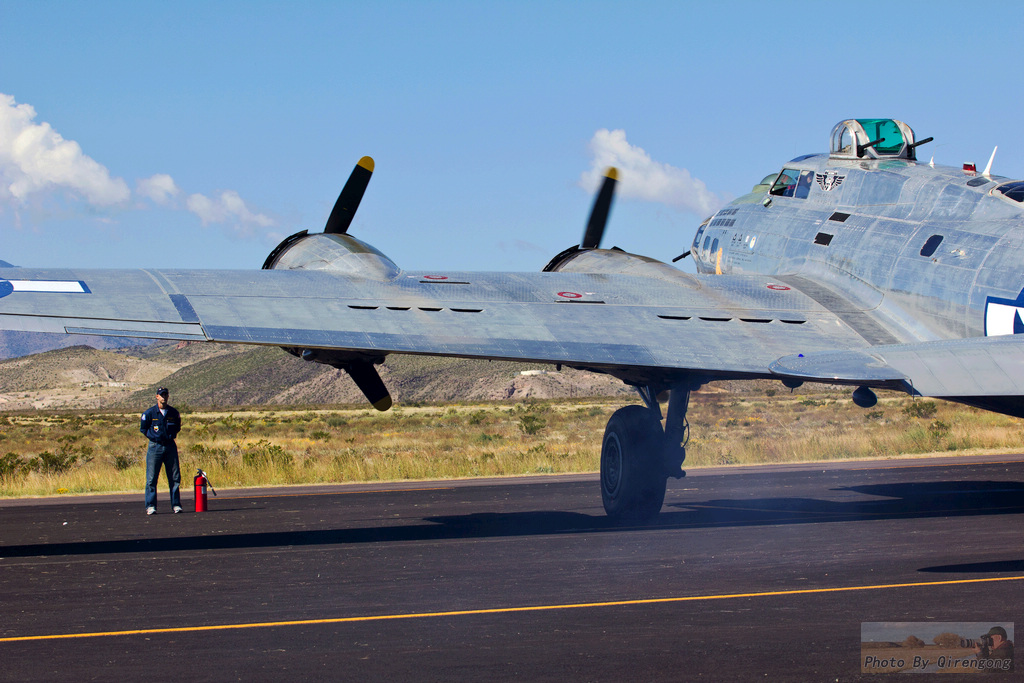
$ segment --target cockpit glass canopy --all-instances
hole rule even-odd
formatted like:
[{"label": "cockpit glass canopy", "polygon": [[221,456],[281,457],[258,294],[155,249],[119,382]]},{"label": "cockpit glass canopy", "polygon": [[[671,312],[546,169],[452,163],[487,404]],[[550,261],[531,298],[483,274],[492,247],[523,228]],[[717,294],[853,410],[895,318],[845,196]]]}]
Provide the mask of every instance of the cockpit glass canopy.
[{"label": "cockpit glass canopy", "polygon": [[886,119],[850,119],[841,122],[834,127],[830,141],[830,156],[842,158],[899,158],[914,159],[914,132],[908,125],[898,120]]},{"label": "cockpit glass canopy", "polygon": [[1013,181],[996,187],[995,190],[1002,194],[1009,199],[1018,202],[1024,203],[1024,181]]},{"label": "cockpit glass canopy", "polygon": [[880,154],[895,154],[899,152],[905,142],[902,134],[895,122],[887,119],[859,119],[858,121],[865,130],[870,140],[883,140],[873,148]]}]

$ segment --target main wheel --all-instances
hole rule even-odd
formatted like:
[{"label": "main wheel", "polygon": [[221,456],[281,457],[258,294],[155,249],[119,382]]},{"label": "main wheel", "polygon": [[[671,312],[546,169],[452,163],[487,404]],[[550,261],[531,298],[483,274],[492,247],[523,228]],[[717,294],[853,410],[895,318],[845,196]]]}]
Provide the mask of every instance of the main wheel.
[{"label": "main wheel", "polygon": [[647,408],[637,405],[630,405],[617,410],[609,420],[604,434],[601,458],[601,484],[603,505],[608,516],[618,522],[641,523],[649,521],[659,513],[664,501],[667,479],[663,462],[664,434],[660,424]]}]

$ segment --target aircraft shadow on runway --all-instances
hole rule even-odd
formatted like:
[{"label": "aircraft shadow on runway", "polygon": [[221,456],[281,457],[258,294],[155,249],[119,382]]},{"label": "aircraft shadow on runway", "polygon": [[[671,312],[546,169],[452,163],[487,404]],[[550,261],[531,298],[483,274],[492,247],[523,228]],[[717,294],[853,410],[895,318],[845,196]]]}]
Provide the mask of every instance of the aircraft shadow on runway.
[{"label": "aircraft shadow on runway", "polygon": [[[837,488],[832,491],[859,493],[883,498],[848,501],[778,497],[712,500],[671,503],[647,529],[692,529],[743,526],[803,524],[940,517],[967,517],[1024,513],[1024,483],[1000,481],[948,481],[942,482],[881,484]],[[146,553],[395,542],[605,532],[621,532],[630,528],[614,525],[606,516],[560,511],[529,511],[428,517],[399,523],[381,521],[381,526],[315,530],[238,533],[149,539],[105,540],[0,546],[1,558]],[[1023,563],[1010,563],[1006,569],[958,569],[936,567],[921,571],[1017,571]]]}]

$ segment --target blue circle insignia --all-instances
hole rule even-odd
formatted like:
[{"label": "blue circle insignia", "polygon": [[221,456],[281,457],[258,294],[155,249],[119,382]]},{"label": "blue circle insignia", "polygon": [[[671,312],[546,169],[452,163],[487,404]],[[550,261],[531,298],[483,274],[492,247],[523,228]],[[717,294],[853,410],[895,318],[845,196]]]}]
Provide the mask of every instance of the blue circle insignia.
[{"label": "blue circle insignia", "polygon": [[6,280],[0,279],[0,299],[10,294],[14,291],[14,286],[10,282]]}]

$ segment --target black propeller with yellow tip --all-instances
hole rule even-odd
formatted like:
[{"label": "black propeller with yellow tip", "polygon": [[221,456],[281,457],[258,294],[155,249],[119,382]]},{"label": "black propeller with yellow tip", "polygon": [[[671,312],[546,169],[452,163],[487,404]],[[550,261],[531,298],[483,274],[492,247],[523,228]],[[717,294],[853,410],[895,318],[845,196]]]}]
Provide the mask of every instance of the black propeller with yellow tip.
[{"label": "black propeller with yellow tip", "polygon": [[324,234],[346,234],[367,187],[374,169],[374,160],[368,156],[364,156],[358,162],[341,192],[329,217],[324,230]]},{"label": "black propeller with yellow tip", "polygon": [[594,201],[590,216],[582,238],[580,244],[572,246],[553,257],[541,271],[545,272],[556,272],[579,253],[588,250],[599,249],[606,227],[610,212],[618,177],[618,170],[613,167],[608,167],[604,174],[604,180]]},{"label": "black propeller with yellow tip", "polygon": [[595,199],[587,226],[580,244],[582,249],[594,249],[599,248],[608,220],[618,177],[617,168],[610,167],[605,170],[603,183]]}]

